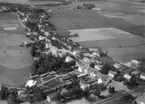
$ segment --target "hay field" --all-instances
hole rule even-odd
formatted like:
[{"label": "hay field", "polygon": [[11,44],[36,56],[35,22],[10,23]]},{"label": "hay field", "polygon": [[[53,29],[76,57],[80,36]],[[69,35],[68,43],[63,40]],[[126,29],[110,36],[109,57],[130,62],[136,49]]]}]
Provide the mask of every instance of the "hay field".
[{"label": "hay field", "polygon": [[108,40],[118,38],[122,38],[120,39],[125,38],[131,38],[135,37],[138,38],[138,36],[132,34],[118,29],[111,27],[109,28],[99,28],[95,29],[97,28],[93,29],[82,29],[74,30],[70,30],[70,32],[75,33],[76,33],[80,36],[78,37],[72,37],[71,39],[76,42],[92,41],[101,40]]},{"label": "hay field", "polygon": [[30,71],[32,64],[32,58],[30,54],[29,49],[19,47],[19,44],[25,41],[29,41],[25,36],[24,34],[5,33],[4,33],[0,33],[0,73],[1,71],[0,78],[0,84],[10,85],[15,86],[19,86],[23,84]]},{"label": "hay field", "polygon": [[0,13],[0,25],[9,24],[19,24],[18,18],[17,15],[16,15],[12,13]]},{"label": "hay field", "polygon": [[24,32],[25,32],[23,27],[21,26],[19,21],[17,15],[10,13],[0,13],[0,25],[11,25],[15,24],[20,25],[20,28],[17,30],[16,31],[0,32],[0,84],[2,84],[10,86],[19,86],[23,85],[25,80],[28,76],[32,66],[33,60],[32,62],[32,58],[30,54],[29,49],[25,48],[19,47],[19,43],[20,44],[25,41],[30,41],[29,39],[25,37]]},{"label": "hay field", "polygon": [[127,31],[134,34],[141,36],[143,36],[144,32],[144,26],[140,25],[135,25],[122,19],[115,18],[111,19],[113,18],[108,18],[95,12],[96,11],[82,10],[66,10],[64,11],[50,14],[52,18],[50,19],[52,24],[54,24],[54,26],[55,26],[57,30],[71,30],[78,29],[95,28],[99,28],[114,27],[122,30]]},{"label": "hay field", "polygon": [[19,28],[16,30],[11,31],[11,32],[16,33],[24,33],[25,31],[25,30],[22,25],[21,25],[17,15],[13,13],[5,12],[7,13],[0,13],[0,27],[4,27],[2,26],[6,27],[9,26],[7,27],[11,26],[10,27],[14,26],[18,26]]}]

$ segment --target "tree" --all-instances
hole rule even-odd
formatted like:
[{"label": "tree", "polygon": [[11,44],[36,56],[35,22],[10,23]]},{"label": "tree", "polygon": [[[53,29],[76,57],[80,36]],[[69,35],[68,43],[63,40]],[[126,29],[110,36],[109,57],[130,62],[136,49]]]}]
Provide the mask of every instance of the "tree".
[{"label": "tree", "polygon": [[32,70],[32,74],[37,74],[37,71],[39,67],[39,62],[36,60],[34,60]]},{"label": "tree", "polygon": [[94,92],[95,97],[96,96],[100,96],[101,92],[99,89],[96,89]]},{"label": "tree", "polygon": [[35,43],[34,43],[32,44],[31,45],[31,54],[34,58],[35,54],[35,52],[36,46],[35,48]]},{"label": "tree", "polygon": [[138,82],[136,77],[134,76],[132,76],[129,81],[128,85],[134,86],[138,86]]},{"label": "tree", "polygon": [[17,104],[16,101],[16,95],[13,93],[12,93],[8,95],[8,100],[7,98],[8,104]]},{"label": "tree", "polygon": [[84,8],[86,9],[90,9],[95,8],[95,5],[93,4],[83,4]]},{"label": "tree", "polygon": [[115,88],[113,87],[109,87],[109,93],[115,93]]},{"label": "tree", "polygon": [[101,70],[101,73],[104,74],[108,74],[109,70],[109,65],[108,64],[104,64],[104,65]]},{"label": "tree", "polygon": [[128,95],[124,95],[121,99],[120,97],[120,102],[124,102],[126,104],[132,104],[135,99],[131,94],[126,94]]},{"label": "tree", "polygon": [[93,68],[95,68],[95,64],[94,63],[90,63],[90,67]]},{"label": "tree", "polygon": [[1,87],[0,96],[0,100],[6,100],[8,97],[9,92],[7,87],[6,87],[2,85]]},{"label": "tree", "polygon": [[33,86],[32,88],[34,99],[34,100],[39,102],[43,100],[43,94],[42,90],[38,87],[37,86]]}]

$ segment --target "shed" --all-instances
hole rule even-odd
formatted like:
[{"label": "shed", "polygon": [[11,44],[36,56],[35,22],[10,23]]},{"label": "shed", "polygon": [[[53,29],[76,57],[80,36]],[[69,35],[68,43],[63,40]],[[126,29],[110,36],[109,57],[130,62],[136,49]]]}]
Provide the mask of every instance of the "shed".
[{"label": "shed", "polygon": [[141,73],[140,78],[144,80],[145,80],[145,73]]}]

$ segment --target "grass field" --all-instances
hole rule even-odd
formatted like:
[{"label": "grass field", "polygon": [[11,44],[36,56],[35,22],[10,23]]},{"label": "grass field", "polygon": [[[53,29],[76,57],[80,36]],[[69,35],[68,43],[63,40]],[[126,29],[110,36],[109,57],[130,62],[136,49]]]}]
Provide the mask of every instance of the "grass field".
[{"label": "grass field", "polygon": [[27,40],[27,38],[23,35],[25,34],[20,34],[4,33],[0,33],[0,73],[1,71],[0,78],[0,84],[8,85],[19,86],[23,84],[31,68],[32,63],[32,59],[30,54],[29,49],[22,48],[18,46],[21,43]]},{"label": "grass field", "polygon": [[71,32],[78,33],[79,37],[70,38],[74,41],[77,42],[84,47],[91,48],[100,48],[107,52],[108,52],[108,54],[117,60],[120,61],[124,62],[125,61],[129,61],[133,59],[141,59],[145,58],[145,54],[144,56],[145,50],[145,40],[143,38],[133,34],[113,28],[101,28],[97,29],[99,28],[95,29],[90,29],[74,30],[70,30]]},{"label": "grass field", "polygon": [[19,43],[20,44],[25,41],[30,41],[29,39],[25,37],[24,32],[24,30],[20,24],[20,23],[17,16],[15,14],[9,13],[1,13],[0,20],[0,25],[11,24],[16,24],[20,25],[21,28],[15,31],[9,32],[0,32],[0,84],[2,84],[10,86],[19,86],[23,85],[25,80],[28,76],[28,72],[29,73],[32,66],[32,58],[30,54],[29,49],[25,48],[19,47]]},{"label": "grass field", "polygon": [[145,34],[144,31],[144,26],[140,25],[135,25],[129,22],[125,21],[121,19],[116,18],[114,19],[115,18],[111,19],[113,18],[108,18],[93,11],[85,10],[70,10],[68,11],[64,11],[56,13],[52,13],[51,16],[52,16],[51,21],[53,25],[54,23],[54,27],[55,26],[57,30],[68,30],[79,29],[94,28],[98,28],[113,27],[126,31],[133,33],[137,35],[142,36]]}]

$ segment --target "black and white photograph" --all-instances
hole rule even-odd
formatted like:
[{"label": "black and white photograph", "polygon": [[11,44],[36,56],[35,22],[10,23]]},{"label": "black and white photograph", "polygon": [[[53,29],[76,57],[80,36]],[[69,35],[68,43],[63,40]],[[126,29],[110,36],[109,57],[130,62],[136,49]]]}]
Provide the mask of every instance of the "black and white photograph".
[{"label": "black and white photograph", "polygon": [[0,0],[0,104],[145,104],[145,0]]}]

